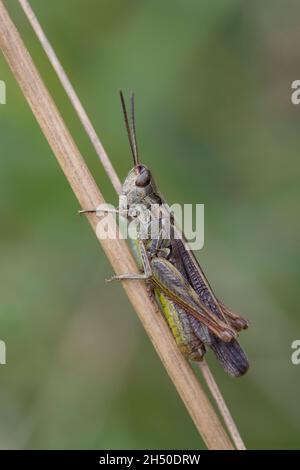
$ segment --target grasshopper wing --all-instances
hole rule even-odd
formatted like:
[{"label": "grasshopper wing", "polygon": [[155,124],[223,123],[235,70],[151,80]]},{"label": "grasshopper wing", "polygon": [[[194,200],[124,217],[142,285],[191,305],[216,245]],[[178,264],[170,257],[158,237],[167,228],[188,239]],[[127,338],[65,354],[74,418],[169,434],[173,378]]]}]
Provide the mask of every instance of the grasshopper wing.
[{"label": "grasshopper wing", "polygon": [[[224,321],[238,332],[242,329],[247,328],[248,324],[246,320],[231,311],[217,300],[201,268],[192,251],[186,249],[184,242],[179,239],[172,239],[172,253],[173,259],[171,261],[181,272],[198,295],[200,300],[213,315],[220,320]],[[236,377],[244,375],[250,367],[245,353],[237,341],[233,339],[229,342],[225,342],[210,331],[211,341],[209,345],[224,370],[230,375]],[[199,322],[193,318],[193,322]]]}]

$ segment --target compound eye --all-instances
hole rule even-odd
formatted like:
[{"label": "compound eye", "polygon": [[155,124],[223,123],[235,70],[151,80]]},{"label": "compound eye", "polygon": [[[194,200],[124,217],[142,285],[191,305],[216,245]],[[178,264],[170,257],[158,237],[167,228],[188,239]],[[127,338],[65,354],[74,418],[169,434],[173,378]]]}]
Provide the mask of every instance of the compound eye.
[{"label": "compound eye", "polygon": [[135,183],[136,186],[139,187],[143,188],[147,186],[150,183],[151,179],[151,175],[149,170],[145,168],[143,168],[140,173],[137,177]]}]

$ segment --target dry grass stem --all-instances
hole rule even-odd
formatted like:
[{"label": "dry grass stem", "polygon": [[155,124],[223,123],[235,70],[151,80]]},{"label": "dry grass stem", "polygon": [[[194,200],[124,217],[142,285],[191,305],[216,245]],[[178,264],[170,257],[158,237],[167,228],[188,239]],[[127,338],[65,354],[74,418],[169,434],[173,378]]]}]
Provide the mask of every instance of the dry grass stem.
[{"label": "dry grass stem", "polygon": [[201,361],[203,362],[198,363],[199,368],[215,401],[229,433],[234,443],[237,450],[246,450],[246,448],[238,429],[234,421],[225,401],[221,392],[214,378],[214,377],[205,360]]}]

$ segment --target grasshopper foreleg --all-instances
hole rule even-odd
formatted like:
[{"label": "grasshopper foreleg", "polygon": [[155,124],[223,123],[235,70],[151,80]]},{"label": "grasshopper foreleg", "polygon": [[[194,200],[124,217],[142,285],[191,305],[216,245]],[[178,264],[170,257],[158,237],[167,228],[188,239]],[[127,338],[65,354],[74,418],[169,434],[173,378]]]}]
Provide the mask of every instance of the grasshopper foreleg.
[{"label": "grasshopper foreleg", "polygon": [[127,211],[125,210],[120,211],[119,209],[109,207],[107,208],[96,208],[79,210],[78,212],[79,214],[94,213],[100,214],[111,213],[126,215]]}]

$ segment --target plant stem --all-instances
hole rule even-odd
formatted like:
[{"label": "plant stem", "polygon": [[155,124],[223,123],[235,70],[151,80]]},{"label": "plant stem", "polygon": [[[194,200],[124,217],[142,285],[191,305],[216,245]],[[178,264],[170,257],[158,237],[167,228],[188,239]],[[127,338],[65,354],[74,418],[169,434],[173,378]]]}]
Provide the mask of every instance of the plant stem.
[{"label": "plant stem", "polygon": [[225,401],[221,392],[214,378],[214,377],[205,360],[198,363],[199,368],[215,401],[229,433],[234,443],[237,450],[246,450],[246,448],[238,429],[234,421]]}]

